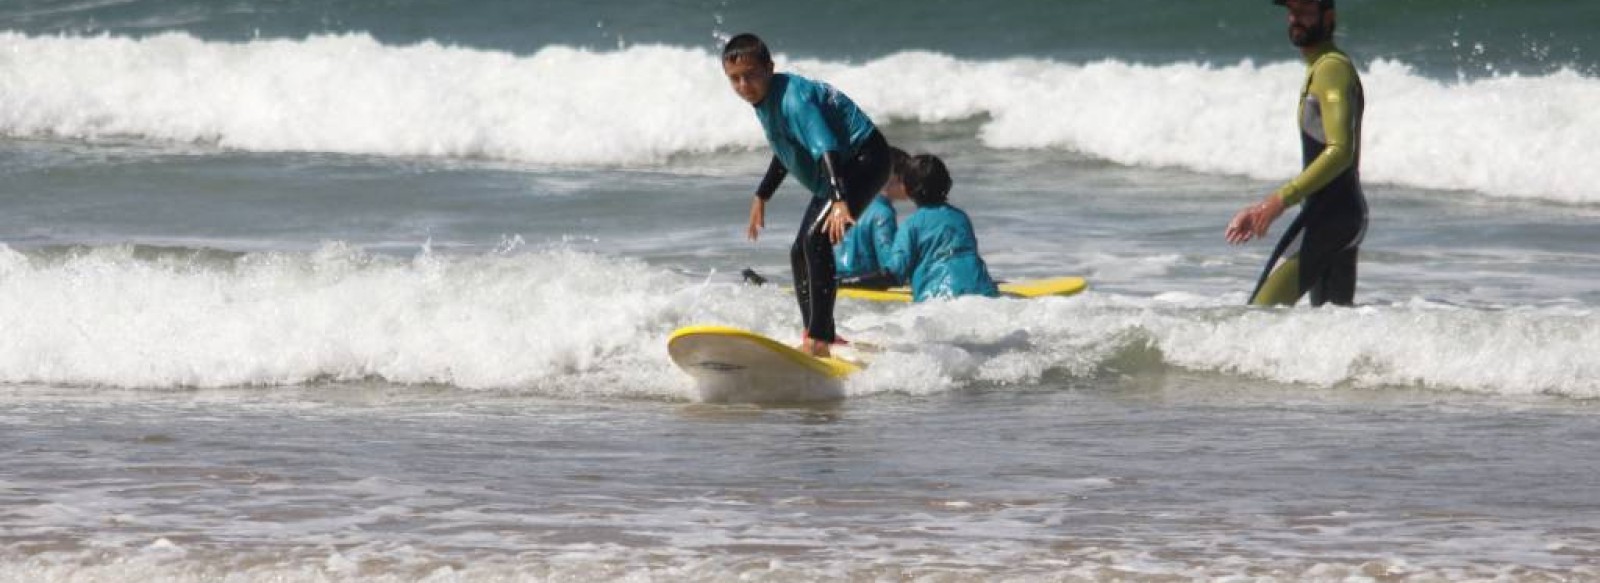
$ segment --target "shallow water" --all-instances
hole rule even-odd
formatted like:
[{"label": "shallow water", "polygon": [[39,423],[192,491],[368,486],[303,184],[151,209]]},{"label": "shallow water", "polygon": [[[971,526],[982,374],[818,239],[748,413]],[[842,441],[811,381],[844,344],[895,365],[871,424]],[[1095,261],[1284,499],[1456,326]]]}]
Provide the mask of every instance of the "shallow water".
[{"label": "shallow water", "polygon": [[1343,390],[1307,393],[1211,375],[1173,373],[1051,382],[1024,389],[961,390],[930,397],[880,396],[823,408],[767,409],[644,402],[587,403],[486,393],[465,400],[455,391],[367,384],[259,391],[99,392],[13,386],[4,396],[9,475],[4,484],[10,576],[35,580],[128,577],[200,580],[230,572],[243,580],[290,578],[532,577],[611,578],[625,574],[714,579],[877,578],[900,577],[1059,579],[1257,576],[1269,580],[1372,578],[1586,578],[1595,576],[1600,531],[1593,527],[1595,458],[1588,445],[1600,432],[1592,406],[1560,400],[1451,397],[1431,392]]}]

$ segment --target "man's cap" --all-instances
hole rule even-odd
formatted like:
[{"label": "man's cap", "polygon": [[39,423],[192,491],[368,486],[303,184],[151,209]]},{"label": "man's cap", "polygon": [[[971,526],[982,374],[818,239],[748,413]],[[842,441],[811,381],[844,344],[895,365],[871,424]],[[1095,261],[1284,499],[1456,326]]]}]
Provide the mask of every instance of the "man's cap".
[{"label": "man's cap", "polygon": [[[1330,10],[1335,9],[1335,0],[1317,0],[1318,4],[1324,9]],[[1285,5],[1289,0],[1272,0],[1274,5]]]}]

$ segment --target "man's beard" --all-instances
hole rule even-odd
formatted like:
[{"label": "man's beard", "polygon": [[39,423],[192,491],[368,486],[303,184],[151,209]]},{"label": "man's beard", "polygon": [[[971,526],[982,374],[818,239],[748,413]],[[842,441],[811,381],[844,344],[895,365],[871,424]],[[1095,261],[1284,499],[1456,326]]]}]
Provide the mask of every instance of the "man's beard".
[{"label": "man's beard", "polygon": [[1307,47],[1314,46],[1328,39],[1329,35],[1326,21],[1320,21],[1314,26],[1289,25],[1289,36],[1292,43],[1297,47]]}]

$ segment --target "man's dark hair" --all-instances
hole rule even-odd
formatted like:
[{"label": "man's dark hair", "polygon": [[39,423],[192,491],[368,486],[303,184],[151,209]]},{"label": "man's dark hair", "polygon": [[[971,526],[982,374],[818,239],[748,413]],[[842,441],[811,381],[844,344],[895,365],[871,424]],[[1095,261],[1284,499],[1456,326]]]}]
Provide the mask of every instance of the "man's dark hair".
[{"label": "man's dark hair", "polygon": [[722,52],[722,59],[724,63],[736,63],[753,57],[759,64],[773,64],[769,49],[763,41],[754,34],[742,33],[731,38],[725,45]]},{"label": "man's dark hair", "polygon": [[931,154],[920,154],[907,159],[897,171],[905,185],[909,197],[919,207],[946,203],[952,184],[952,180],[945,165],[941,159]]}]

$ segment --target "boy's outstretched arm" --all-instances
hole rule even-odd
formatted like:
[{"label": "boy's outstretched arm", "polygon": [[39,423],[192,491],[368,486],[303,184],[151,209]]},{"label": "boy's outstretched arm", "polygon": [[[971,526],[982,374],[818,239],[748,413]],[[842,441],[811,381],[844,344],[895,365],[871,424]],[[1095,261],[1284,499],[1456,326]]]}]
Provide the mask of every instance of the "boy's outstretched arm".
[{"label": "boy's outstretched arm", "polygon": [[777,156],[773,156],[768,169],[757,189],[751,205],[747,234],[749,240],[754,241],[758,239],[759,231],[764,228],[765,202],[770,199],[789,173]]},{"label": "boy's outstretched arm", "polygon": [[779,187],[788,174],[788,170],[775,154],[771,160],[768,168],[756,191],[756,195],[764,200],[770,199]]}]

